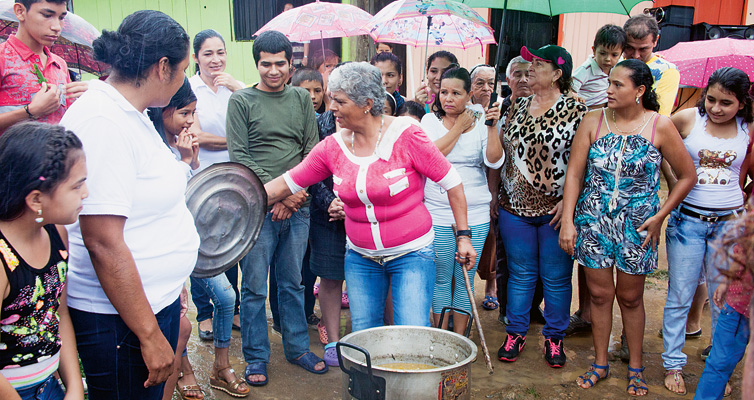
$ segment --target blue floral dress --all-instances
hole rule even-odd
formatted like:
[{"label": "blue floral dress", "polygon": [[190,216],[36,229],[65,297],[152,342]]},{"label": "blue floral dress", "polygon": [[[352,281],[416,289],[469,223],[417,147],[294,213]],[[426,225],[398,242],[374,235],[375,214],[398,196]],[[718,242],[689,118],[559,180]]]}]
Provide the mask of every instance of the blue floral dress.
[{"label": "blue floral dress", "polygon": [[573,258],[588,268],[610,268],[614,266],[624,273],[635,275],[648,274],[658,267],[657,246],[648,245],[644,248],[640,247],[646,236],[646,231],[637,232],[638,228],[649,218],[659,211],[660,205],[657,193],[660,186],[659,178],[662,155],[653,143],[657,119],[655,116],[651,142],[639,134],[629,135],[619,135],[611,132],[595,140],[590,147],[582,192],[577,202],[574,221],[577,232],[577,241]]}]

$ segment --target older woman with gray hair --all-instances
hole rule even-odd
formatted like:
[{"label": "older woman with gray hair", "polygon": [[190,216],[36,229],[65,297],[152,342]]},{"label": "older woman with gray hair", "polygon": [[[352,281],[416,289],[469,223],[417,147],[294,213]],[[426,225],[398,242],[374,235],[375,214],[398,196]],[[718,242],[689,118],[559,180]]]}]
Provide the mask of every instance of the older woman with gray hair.
[{"label": "older woman with gray hair", "polygon": [[265,185],[269,204],[274,203],[332,175],[335,193],[343,202],[330,208],[331,218],[344,218],[348,244],[345,260],[345,276],[349,291],[352,325],[354,331],[381,326],[388,287],[392,288],[392,300],[395,324],[429,326],[429,317],[435,274],[432,220],[423,202],[425,177],[435,181],[447,192],[457,228],[458,251],[456,259],[471,269],[477,256],[470,242],[470,232],[466,217],[466,202],[460,176],[434,144],[412,118],[382,116],[385,96],[379,69],[365,62],[344,64],[331,73],[329,83],[331,99],[330,109],[342,129],[321,141],[298,166]]}]

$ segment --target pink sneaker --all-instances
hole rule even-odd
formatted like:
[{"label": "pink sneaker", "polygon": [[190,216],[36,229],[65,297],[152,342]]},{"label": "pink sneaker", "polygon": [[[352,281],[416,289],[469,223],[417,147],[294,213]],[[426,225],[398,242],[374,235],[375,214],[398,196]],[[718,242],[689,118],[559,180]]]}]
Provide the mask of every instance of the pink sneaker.
[{"label": "pink sneaker", "polygon": [[342,308],[349,308],[349,301],[347,292],[343,292],[342,295],[341,304]]}]

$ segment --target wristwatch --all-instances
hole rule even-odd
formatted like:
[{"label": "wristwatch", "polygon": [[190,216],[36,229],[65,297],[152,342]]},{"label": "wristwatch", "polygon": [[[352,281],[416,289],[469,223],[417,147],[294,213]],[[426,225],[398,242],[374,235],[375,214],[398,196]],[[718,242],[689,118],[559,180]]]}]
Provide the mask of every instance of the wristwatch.
[{"label": "wristwatch", "polygon": [[472,237],[472,231],[470,230],[457,230],[456,233],[456,238],[463,236],[470,238]]}]

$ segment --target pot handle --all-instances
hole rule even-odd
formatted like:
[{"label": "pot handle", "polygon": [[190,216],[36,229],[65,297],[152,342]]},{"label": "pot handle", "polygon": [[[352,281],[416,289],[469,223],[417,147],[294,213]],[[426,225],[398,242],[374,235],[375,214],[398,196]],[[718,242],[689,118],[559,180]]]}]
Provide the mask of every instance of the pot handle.
[{"label": "pot handle", "polygon": [[[367,350],[361,347],[348,343],[339,341],[336,345],[336,350],[340,368],[349,378],[348,390],[350,395],[357,400],[385,400],[386,379],[380,377],[374,377],[371,364],[371,358]],[[360,352],[365,356],[367,373],[362,372],[353,367],[347,370],[344,366],[341,347],[348,347]]]},{"label": "pot handle", "polygon": [[452,307],[443,307],[440,315],[439,326],[442,327],[444,318],[446,311],[450,310],[464,314],[469,315],[469,321],[465,331],[465,337],[469,338],[470,333],[473,323],[473,316],[468,312],[464,310],[458,308]]}]

